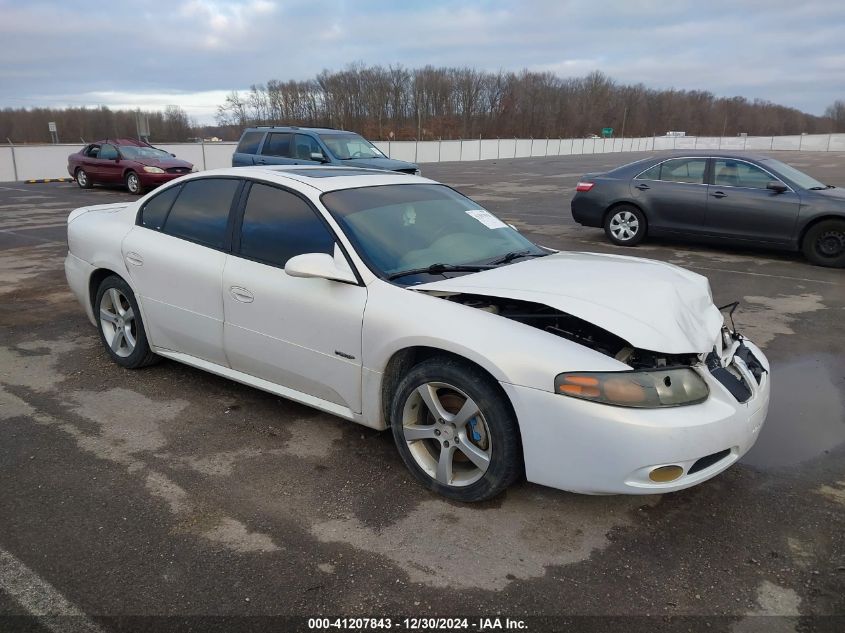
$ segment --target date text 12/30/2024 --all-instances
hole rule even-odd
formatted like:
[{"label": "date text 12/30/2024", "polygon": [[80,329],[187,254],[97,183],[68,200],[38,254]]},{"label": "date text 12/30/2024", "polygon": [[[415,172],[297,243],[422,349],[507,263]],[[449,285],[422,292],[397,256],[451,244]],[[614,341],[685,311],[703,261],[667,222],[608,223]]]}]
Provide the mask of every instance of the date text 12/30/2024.
[{"label": "date text 12/30/2024", "polygon": [[391,629],[417,631],[431,630],[446,631],[472,630],[478,631],[515,630],[527,631],[528,627],[524,621],[519,619],[495,617],[463,618],[428,617],[414,618],[370,618],[355,617],[351,618],[308,618],[308,629],[317,631],[342,630],[387,630]]}]

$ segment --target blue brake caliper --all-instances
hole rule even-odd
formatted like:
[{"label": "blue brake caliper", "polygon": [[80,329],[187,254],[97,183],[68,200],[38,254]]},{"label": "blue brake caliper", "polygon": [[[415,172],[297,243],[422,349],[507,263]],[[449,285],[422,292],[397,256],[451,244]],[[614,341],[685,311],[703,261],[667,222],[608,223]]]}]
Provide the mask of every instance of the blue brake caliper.
[{"label": "blue brake caliper", "polygon": [[477,442],[481,441],[481,436],[476,429],[478,421],[474,416],[469,422],[469,426],[471,427],[470,432],[472,439]]}]

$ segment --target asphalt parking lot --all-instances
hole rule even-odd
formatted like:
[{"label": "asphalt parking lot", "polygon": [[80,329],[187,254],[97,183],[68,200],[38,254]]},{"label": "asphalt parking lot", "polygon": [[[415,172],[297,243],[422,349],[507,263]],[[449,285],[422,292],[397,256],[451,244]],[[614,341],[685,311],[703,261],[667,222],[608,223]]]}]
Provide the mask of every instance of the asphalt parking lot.
[{"label": "asphalt parking lot", "polygon": [[[133,626],[101,616],[409,615],[548,616],[641,615],[643,630],[653,630],[673,616],[719,616],[707,622],[710,631],[841,630],[845,619],[800,620],[800,616],[845,614],[845,271],[812,267],[796,254],[651,240],[632,250],[611,246],[600,231],[573,224],[568,205],[578,176],[641,158],[646,154],[607,154],[422,166],[425,175],[456,186],[542,244],[561,249],[616,253],[669,261],[708,276],[717,305],[739,299],[737,326],[765,350],[772,363],[773,402],[758,444],[739,464],[711,481],[677,494],[643,497],[586,497],[521,483],[493,502],[463,506],[431,495],[409,480],[388,433],[380,433],[170,361],[137,372],[111,364],[64,280],[65,217],[75,207],[132,198],[120,189],[79,190],[74,184],[0,183],[0,615],[27,614],[35,594],[53,596],[54,612],[87,614],[94,625],[107,629]],[[845,187],[845,154],[778,152],[777,156],[829,184]],[[579,628],[605,628],[606,620],[582,620]]]}]

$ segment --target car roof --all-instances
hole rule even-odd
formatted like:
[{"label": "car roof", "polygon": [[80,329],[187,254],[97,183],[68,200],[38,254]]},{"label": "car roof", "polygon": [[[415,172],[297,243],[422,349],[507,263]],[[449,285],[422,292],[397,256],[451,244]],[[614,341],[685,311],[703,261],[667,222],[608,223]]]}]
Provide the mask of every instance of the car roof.
[{"label": "car roof", "polygon": [[293,126],[257,126],[255,127],[248,128],[243,132],[262,131],[305,132],[311,132],[323,135],[331,135],[354,134],[358,135],[358,133],[345,130],[330,128],[303,127]]},{"label": "car roof", "polygon": [[233,176],[243,178],[252,178],[276,183],[298,189],[297,183],[324,192],[363,187],[396,184],[439,184],[432,180],[399,172],[375,169],[323,166],[280,165],[276,166],[254,166],[223,168],[198,172],[190,178],[214,176]]},{"label": "car roof", "polygon": [[107,138],[89,143],[89,145],[95,145],[110,144],[118,146],[127,146],[148,147],[152,147],[147,143],[136,139],[126,138]]}]

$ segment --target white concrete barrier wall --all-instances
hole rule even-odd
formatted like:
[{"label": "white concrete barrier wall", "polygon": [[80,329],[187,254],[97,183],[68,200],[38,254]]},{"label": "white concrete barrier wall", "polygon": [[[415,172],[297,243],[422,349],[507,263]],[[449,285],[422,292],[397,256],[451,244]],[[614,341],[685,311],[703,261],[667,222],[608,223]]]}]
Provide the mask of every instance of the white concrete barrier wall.
[{"label": "white concrete barrier wall", "polygon": [[12,147],[0,147],[0,182],[11,182],[17,180],[12,151]]},{"label": "white concrete barrier wall", "polygon": [[828,147],[828,151],[845,151],[845,134],[834,134],[830,136],[830,142]]},{"label": "white concrete barrier wall", "polygon": [[[420,163],[506,159],[581,154],[637,152],[669,150],[732,150],[845,151],[845,134],[821,134],[813,135],[726,137],[659,137],[599,139],[481,139],[430,141],[378,141],[373,143],[391,158]],[[0,145],[0,182],[63,178],[67,176],[67,156],[81,149],[79,144],[58,144],[54,145]],[[176,143],[158,145],[164,150],[192,163],[200,170],[227,167],[231,165],[231,159],[236,143],[222,142],[218,143]]]}]

